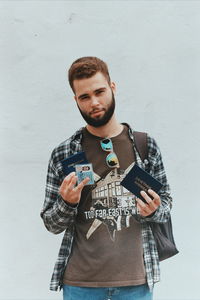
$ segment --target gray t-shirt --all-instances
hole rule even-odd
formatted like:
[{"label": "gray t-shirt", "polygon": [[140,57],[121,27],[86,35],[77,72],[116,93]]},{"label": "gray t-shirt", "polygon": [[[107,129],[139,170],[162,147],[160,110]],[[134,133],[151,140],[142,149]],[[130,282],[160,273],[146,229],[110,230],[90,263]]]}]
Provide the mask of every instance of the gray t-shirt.
[{"label": "gray t-shirt", "polygon": [[123,131],[118,135],[112,138],[113,147],[120,163],[120,168],[109,168],[106,163],[106,157],[109,153],[101,149],[100,142],[101,138],[93,135],[84,128],[83,135],[82,145],[88,160],[93,166],[94,172],[99,179],[95,186],[86,186],[83,190],[76,220],[75,233],[71,254],[64,274],[63,283],[76,286],[99,287],[138,285],[142,284],[146,282],[146,277],[143,258],[143,253],[141,231],[141,224],[135,220],[131,214],[134,210],[134,195],[121,186],[120,182],[128,171],[135,160],[133,148],[128,132],[128,128],[124,125]]}]

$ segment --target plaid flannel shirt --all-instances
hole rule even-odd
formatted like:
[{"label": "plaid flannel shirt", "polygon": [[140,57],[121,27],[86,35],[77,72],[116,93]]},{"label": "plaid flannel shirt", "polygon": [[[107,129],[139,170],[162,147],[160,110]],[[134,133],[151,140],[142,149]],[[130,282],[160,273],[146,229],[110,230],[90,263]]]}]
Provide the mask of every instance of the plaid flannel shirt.
[{"label": "plaid flannel shirt", "polygon": [[[64,236],[61,245],[56,263],[53,272],[50,285],[50,289],[55,291],[62,288],[62,280],[66,265],[70,255],[74,236],[75,221],[78,209],[78,205],[74,207],[69,206],[61,197],[58,192],[61,184],[65,176],[62,171],[61,160],[65,159],[65,158],[82,151],[81,143],[82,135],[82,127],[76,133],[53,150],[49,161],[46,185],[45,199],[41,215],[47,230],[55,234],[58,234],[64,231]],[[141,223],[142,229],[143,254],[147,280],[150,290],[152,290],[155,282],[160,281],[160,273],[158,253],[153,235],[150,227],[147,223],[150,221],[163,223],[167,221],[169,216],[172,205],[172,199],[170,195],[170,189],[167,180],[164,168],[160,151],[154,139],[148,135],[147,137],[148,151],[148,158],[142,161],[138,152],[135,146],[133,132],[130,126],[126,124],[129,128],[129,134],[132,141],[137,164],[148,172],[163,184],[163,186],[159,193],[161,200],[161,204],[154,214],[150,217],[143,217],[137,214],[137,220]]]}]

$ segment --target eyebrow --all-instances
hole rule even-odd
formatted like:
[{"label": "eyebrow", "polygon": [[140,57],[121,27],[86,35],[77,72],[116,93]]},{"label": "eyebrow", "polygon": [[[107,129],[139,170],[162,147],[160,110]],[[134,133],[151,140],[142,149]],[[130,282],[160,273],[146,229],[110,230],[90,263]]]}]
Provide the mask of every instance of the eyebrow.
[{"label": "eyebrow", "polygon": [[[106,87],[102,87],[100,88],[99,88],[94,91],[95,93],[99,91],[104,90],[102,91],[106,90]],[[84,97],[89,95],[86,93],[83,94],[79,95],[78,98],[79,99],[80,99]]]},{"label": "eyebrow", "polygon": [[86,94],[81,94],[79,97],[78,95],[78,99],[85,98],[83,97],[88,96],[88,94],[84,93]]}]

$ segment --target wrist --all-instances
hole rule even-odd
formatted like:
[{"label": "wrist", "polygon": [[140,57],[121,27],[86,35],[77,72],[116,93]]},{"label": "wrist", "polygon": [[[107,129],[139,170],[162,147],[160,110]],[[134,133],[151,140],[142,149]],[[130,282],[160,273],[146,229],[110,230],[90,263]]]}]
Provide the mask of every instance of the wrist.
[{"label": "wrist", "polygon": [[79,202],[76,203],[70,202],[62,198],[65,203],[69,206],[72,207],[76,207],[78,203]]}]

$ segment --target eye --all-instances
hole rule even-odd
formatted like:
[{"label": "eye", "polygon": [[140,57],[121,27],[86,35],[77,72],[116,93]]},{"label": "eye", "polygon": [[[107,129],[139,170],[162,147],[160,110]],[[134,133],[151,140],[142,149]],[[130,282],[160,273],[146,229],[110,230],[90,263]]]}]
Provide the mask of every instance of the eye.
[{"label": "eye", "polygon": [[103,93],[105,91],[100,90],[102,91],[97,91],[96,94],[99,95]]},{"label": "eye", "polygon": [[81,100],[86,100],[90,97],[86,96],[84,96],[79,99]]}]

